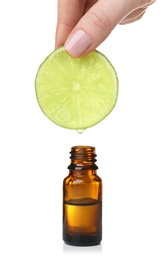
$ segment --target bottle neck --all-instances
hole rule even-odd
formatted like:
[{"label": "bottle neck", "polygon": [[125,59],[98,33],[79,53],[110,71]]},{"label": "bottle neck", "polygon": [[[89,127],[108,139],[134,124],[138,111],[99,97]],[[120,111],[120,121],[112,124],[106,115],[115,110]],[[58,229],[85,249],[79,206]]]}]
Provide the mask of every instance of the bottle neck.
[{"label": "bottle neck", "polygon": [[71,153],[70,151],[71,157],[70,155],[71,162],[69,166],[68,167],[71,171],[74,170],[89,170],[87,169],[93,170],[97,170],[98,168],[96,164],[94,163],[97,161],[96,158],[95,147],[89,146],[75,146],[71,148]]}]

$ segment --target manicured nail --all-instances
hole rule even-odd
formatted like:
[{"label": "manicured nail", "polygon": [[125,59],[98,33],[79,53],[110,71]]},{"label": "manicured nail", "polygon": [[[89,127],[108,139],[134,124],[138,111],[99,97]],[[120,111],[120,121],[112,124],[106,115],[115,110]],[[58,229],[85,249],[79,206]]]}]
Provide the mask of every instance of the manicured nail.
[{"label": "manicured nail", "polygon": [[76,31],[75,31],[66,41],[64,46],[67,51],[71,56],[76,57],[80,56],[91,44],[92,42],[91,38],[82,30],[80,29]]}]

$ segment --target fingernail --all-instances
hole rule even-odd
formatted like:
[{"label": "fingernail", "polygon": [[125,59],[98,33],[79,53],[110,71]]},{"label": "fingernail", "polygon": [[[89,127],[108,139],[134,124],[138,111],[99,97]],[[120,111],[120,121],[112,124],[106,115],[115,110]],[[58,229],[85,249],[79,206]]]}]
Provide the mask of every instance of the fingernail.
[{"label": "fingernail", "polygon": [[71,56],[76,57],[80,56],[91,44],[92,42],[91,38],[82,30],[80,29],[76,31],[75,31],[66,41],[64,46],[67,51]]}]

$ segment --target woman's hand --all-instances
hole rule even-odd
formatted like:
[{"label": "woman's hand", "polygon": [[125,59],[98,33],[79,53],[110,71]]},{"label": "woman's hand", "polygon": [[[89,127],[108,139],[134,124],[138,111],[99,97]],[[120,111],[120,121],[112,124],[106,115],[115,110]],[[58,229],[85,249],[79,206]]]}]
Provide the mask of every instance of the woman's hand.
[{"label": "woman's hand", "polygon": [[58,17],[56,33],[56,48],[64,45],[66,49],[71,56],[77,57],[81,57],[86,55],[98,47],[108,36],[117,24],[125,24],[133,22],[139,20],[144,14],[148,6],[155,2],[154,0],[98,0],[100,1],[92,0],[58,0]]}]

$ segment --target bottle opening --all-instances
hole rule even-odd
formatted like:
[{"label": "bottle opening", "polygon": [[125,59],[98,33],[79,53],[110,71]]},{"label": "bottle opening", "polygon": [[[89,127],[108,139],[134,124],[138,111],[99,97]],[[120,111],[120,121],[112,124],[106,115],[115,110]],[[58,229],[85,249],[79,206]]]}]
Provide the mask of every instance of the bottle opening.
[{"label": "bottle opening", "polygon": [[71,153],[70,151],[71,157],[70,155],[71,162],[70,166],[67,168],[71,169],[77,167],[80,169],[80,164],[82,169],[85,167],[91,167],[93,169],[98,169],[97,165],[95,164],[97,155],[96,156],[96,151],[95,147],[91,146],[73,146],[71,149]]}]

